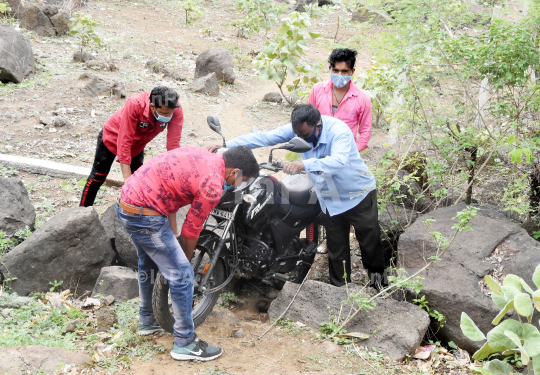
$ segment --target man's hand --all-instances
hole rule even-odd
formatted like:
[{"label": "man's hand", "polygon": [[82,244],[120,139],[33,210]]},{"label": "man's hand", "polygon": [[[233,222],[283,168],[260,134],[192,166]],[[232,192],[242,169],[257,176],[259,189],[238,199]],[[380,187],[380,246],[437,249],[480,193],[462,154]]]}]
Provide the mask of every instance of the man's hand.
[{"label": "man's hand", "polygon": [[220,148],[224,147],[221,145],[212,145],[207,148],[207,150],[210,152],[214,152]]},{"label": "man's hand", "polygon": [[120,163],[121,171],[123,176],[124,182],[132,175],[131,170],[131,166],[126,164]]},{"label": "man's hand", "polygon": [[302,170],[305,170],[305,166],[303,162],[301,161],[295,161],[287,163],[283,169],[283,173],[284,172],[288,174],[295,174]]},{"label": "man's hand", "polygon": [[189,262],[190,261],[193,256],[193,253],[195,249],[198,239],[199,238],[189,239],[186,238],[181,235],[179,238],[179,243],[185,254]]}]

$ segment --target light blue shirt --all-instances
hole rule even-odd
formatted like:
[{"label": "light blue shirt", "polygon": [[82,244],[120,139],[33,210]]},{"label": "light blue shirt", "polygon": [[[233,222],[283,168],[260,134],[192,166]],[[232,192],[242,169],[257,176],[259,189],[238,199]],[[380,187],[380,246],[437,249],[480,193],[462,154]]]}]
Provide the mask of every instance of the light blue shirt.
[{"label": "light blue shirt", "polygon": [[[312,181],[323,212],[327,211],[332,216],[345,212],[359,204],[371,190],[376,189],[376,182],[374,176],[360,156],[350,128],[343,121],[327,116],[322,116],[322,131],[316,146],[309,151],[302,154],[303,162]],[[295,137],[291,123],[270,131],[252,133],[238,137],[226,143],[228,148],[240,146],[247,146],[251,149],[285,143]]]}]

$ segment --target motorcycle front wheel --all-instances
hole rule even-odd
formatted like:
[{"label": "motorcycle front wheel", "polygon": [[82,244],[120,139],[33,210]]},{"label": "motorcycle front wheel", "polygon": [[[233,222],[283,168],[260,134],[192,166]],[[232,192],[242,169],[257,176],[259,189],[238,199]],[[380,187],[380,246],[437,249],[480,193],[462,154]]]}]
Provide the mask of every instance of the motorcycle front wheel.
[{"label": "motorcycle front wheel", "polygon": [[[152,302],[154,315],[157,322],[166,332],[173,333],[175,320],[173,315],[173,311],[169,287],[168,283],[164,276],[159,272],[156,278],[153,290]],[[194,291],[192,316],[195,328],[199,326],[211,312],[219,296],[220,290],[213,293],[206,294]],[[213,256],[203,248],[197,248],[194,253],[191,263],[194,270],[194,283],[196,284],[201,281],[204,275],[206,267],[210,265]],[[226,274],[224,261],[220,257],[212,273],[206,286],[207,291],[222,284],[225,280]]]}]

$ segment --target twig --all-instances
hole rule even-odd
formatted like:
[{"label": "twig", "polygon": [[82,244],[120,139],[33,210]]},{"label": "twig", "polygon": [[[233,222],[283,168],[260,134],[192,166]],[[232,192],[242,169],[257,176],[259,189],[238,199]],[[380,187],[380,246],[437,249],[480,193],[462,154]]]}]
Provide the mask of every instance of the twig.
[{"label": "twig", "polygon": [[379,374],[381,374],[375,367],[364,358],[363,357],[354,343],[353,342],[353,346],[355,350],[361,359],[369,365],[373,370]]},{"label": "twig", "polygon": [[287,307],[279,317],[261,334],[258,339],[259,340],[281,319],[289,309],[294,301],[297,295],[301,289],[308,278],[308,276],[311,270],[311,267],[310,269],[304,278],[304,279],[293,297],[291,301]]}]

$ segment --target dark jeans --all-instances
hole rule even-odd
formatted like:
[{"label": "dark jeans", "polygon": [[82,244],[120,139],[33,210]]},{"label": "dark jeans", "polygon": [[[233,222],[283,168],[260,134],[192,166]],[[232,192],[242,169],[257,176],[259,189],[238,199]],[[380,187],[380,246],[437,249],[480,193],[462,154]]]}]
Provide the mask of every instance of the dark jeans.
[{"label": "dark jeans", "polygon": [[[116,157],[117,156],[106,147],[102,140],[102,130],[98,133],[97,146],[93,166],[83,191],[80,204],[81,207],[87,207],[93,205],[97,194],[101,186],[104,182],[110,171],[112,165]],[[132,174],[143,164],[144,158],[144,150],[133,158],[130,165]]]},{"label": "dark jeans", "polygon": [[[383,273],[386,264],[380,236],[380,230],[378,221],[377,192],[373,190],[356,206],[346,212],[330,217],[328,213],[324,213],[324,223],[326,230],[330,279],[333,285],[340,286],[344,285],[345,281],[343,277],[345,271],[347,274],[347,282],[351,283],[351,266],[350,245],[349,241],[351,224],[354,228],[356,237],[360,245],[363,267],[371,272],[378,272]],[[345,261],[345,270],[344,268],[343,261]]]}]

